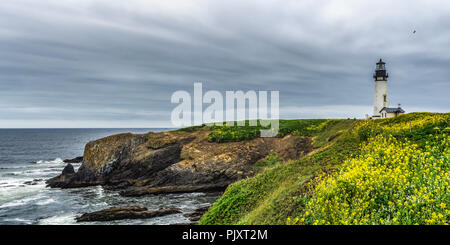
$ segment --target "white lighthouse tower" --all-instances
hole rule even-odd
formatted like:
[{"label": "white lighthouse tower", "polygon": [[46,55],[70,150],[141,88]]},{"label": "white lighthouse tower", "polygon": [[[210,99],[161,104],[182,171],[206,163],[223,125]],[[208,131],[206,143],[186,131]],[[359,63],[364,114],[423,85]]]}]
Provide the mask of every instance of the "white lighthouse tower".
[{"label": "white lighthouse tower", "polygon": [[376,62],[376,69],[373,77],[375,80],[375,86],[374,109],[374,113],[372,118],[376,119],[379,118],[386,118],[398,116],[400,114],[405,113],[405,111],[401,108],[400,104],[395,108],[389,108],[388,93],[387,82],[388,74],[385,67],[385,61],[384,63],[381,58],[377,64]]},{"label": "white lighthouse tower", "polygon": [[373,118],[381,118],[381,115],[382,116],[380,111],[384,108],[388,108],[389,107],[388,98],[388,93],[387,82],[388,74],[385,67],[385,62],[383,62],[381,58],[380,61],[376,64],[376,68],[375,72],[373,76],[375,80],[375,88],[374,107],[374,111]]}]

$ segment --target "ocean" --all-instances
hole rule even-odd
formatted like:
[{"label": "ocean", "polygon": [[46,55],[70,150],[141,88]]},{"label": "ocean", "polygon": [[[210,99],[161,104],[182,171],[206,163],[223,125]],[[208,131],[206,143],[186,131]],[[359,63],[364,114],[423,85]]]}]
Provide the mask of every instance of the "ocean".
[{"label": "ocean", "polygon": [[[84,155],[83,154],[85,144],[92,140],[115,134],[129,132],[133,133],[160,132],[169,129],[150,129],[0,129],[0,224],[17,225],[25,224],[40,225],[85,224],[130,224],[161,225],[181,223],[186,223],[190,221],[182,215],[191,212],[198,208],[210,205],[217,199],[217,194],[197,193],[154,195],[139,197],[121,197],[117,191],[106,190],[99,186],[70,189],[56,189],[46,187],[45,180],[59,175],[65,166],[63,159],[69,159]],[[134,220],[123,220],[103,222],[76,223],[75,218],[83,213],[96,211],[111,207],[126,206],[131,205],[144,205],[150,210],[172,207],[180,208],[183,213],[164,216],[150,219]],[[79,168],[80,164],[74,164],[75,170]]]}]

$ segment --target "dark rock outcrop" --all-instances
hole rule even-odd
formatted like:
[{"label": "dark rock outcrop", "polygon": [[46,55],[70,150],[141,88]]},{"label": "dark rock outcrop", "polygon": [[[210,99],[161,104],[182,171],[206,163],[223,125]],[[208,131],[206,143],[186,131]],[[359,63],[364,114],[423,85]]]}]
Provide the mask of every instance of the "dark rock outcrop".
[{"label": "dark rock outcrop", "polygon": [[63,162],[66,163],[81,163],[83,160],[83,156],[81,156],[71,159],[64,159]]},{"label": "dark rock outcrop", "polygon": [[224,191],[228,185],[219,185],[211,184],[209,185],[205,185],[189,186],[188,185],[174,186],[149,187],[144,186],[142,187],[132,187],[120,192],[120,196],[141,196],[151,194],[157,195],[156,194],[179,193],[202,192],[217,192]]},{"label": "dark rock outcrop", "polygon": [[83,158],[83,163],[76,173],[65,172],[59,176],[47,181],[50,187],[70,188],[94,185],[102,185],[111,188],[123,189],[122,196],[134,196],[165,193],[219,191],[223,190],[228,185],[236,181],[253,175],[254,164],[264,158],[272,151],[285,160],[298,159],[313,150],[309,138],[289,135],[282,138],[257,138],[252,140],[239,142],[217,143],[208,141],[209,128],[205,128],[190,132],[175,131],[134,135],[129,133],[114,135],[90,142],[86,145]]},{"label": "dark rock outcrop", "polygon": [[61,175],[58,176],[50,179],[46,181],[46,184],[49,186],[54,187],[58,187],[63,188],[70,184],[72,180],[76,173],[73,166],[69,163],[63,168]]},{"label": "dark rock outcrop", "polygon": [[126,207],[118,207],[110,208],[90,213],[86,213],[80,216],[75,218],[77,222],[107,221],[115,220],[130,219],[144,219],[162,216],[172,214],[178,213],[182,212],[177,208],[173,208],[163,209],[151,211],[145,207],[141,206],[130,206]]},{"label": "dark rock outcrop", "polygon": [[29,185],[36,185],[39,183],[35,181],[27,181],[22,184]]},{"label": "dark rock outcrop", "polygon": [[62,175],[68,175],[75,174],[74,168],[72,164],[68,163],[64,168],[62,171]]},{"label": "dark rock outcrop", "polygon": [[22,184],[29,185],[36,185],[40,182],[44,180],[42,179],[34,179],[31,181],[27,181]]},{"label": "dark rock outcrop", "polygon": [[210,206],[204,206],[206,207],[202,207],[198,208],[191,213],[186,214],[182,215],[187,218],[192,222],[198,222],[204,213],[207,212]]}]

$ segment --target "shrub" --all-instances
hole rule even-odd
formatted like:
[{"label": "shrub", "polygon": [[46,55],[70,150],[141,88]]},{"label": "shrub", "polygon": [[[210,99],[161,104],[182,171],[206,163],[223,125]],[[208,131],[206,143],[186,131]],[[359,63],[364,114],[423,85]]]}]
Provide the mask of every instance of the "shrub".
[{"label": "shrub", "polygon": [[[250,140],[261,136],[261,130],[265,129],[269,129],[271,127],[262,127],[258,121],[258,126],[249,126],[249,122],[245,121],[245,126],[228,126],[226,123],[222,126],[217,126],[215,125],[211,126],[211,131],[208,137],[209,140],[213,142],[224,142],[237,141]],[[291,133],[296,136],[310,136],[316,131],[315,127],[328,120],[324,119],[305,119],[301,120],[280,120],[279,123],[278,137],[282,137],[286,135]],[[310,128],[314,128],[314,130],[308,129]]]},{"label": "shrub", "polygon": [[445,134],[433,135],[432,140],[426,142],[424,149],[420,149],[418,145],[407,140],[401,141],[393,137],[380,135],[370,139],[362,148],[359,155],[345,162],[336,174],[325,176],[316,184],[311,184],[312,197],[307,203],[305,213],[293,221],[287,223],[313,224],[448,224],[450,215],[449,207],[450,197],[449,181],[450,173],[450,149],[448,148],[450,137]]}]

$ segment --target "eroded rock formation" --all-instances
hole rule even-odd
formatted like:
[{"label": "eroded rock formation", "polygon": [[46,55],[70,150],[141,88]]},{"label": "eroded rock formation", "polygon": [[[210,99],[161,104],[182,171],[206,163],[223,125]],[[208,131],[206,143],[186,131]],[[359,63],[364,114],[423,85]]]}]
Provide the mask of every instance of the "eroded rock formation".
[{"label": "eroded rock formation", "polygon": [[172,214],[178,213],[182,212],[177,208],[173,208],[163,209],[151,211],[145,207],[141,206],[129,206],[125,207],[118,207],[110,208],[90,213],[86,213],[80,216],[81,217],[76,217],[76,221],[79,222],[105,221],[117,220],[128,219],[143,219],[157,217]]},{"label": "eroded rock formation", "polygon": [[52,187],[70,188],[94,185],[103,185],[112,188],[124,188],[121,194],[126,196],[180,192],[207,191],[217,191],[238,180],[253,175],[254,164],[268,155],[272,149],[277,155],[285,160],[298,159],[312,150],[309,138],[289,135],[282,138],[257,138],[249,141],[222,143],[208,142],[209,129],[204,128],[193,132],[176,131],[141,134],[137,135],[128,133],[110,136],[90,142],[86,145],[82,165],[76,173],[69,170],[61,175],[47,181],[48,185]]}]

